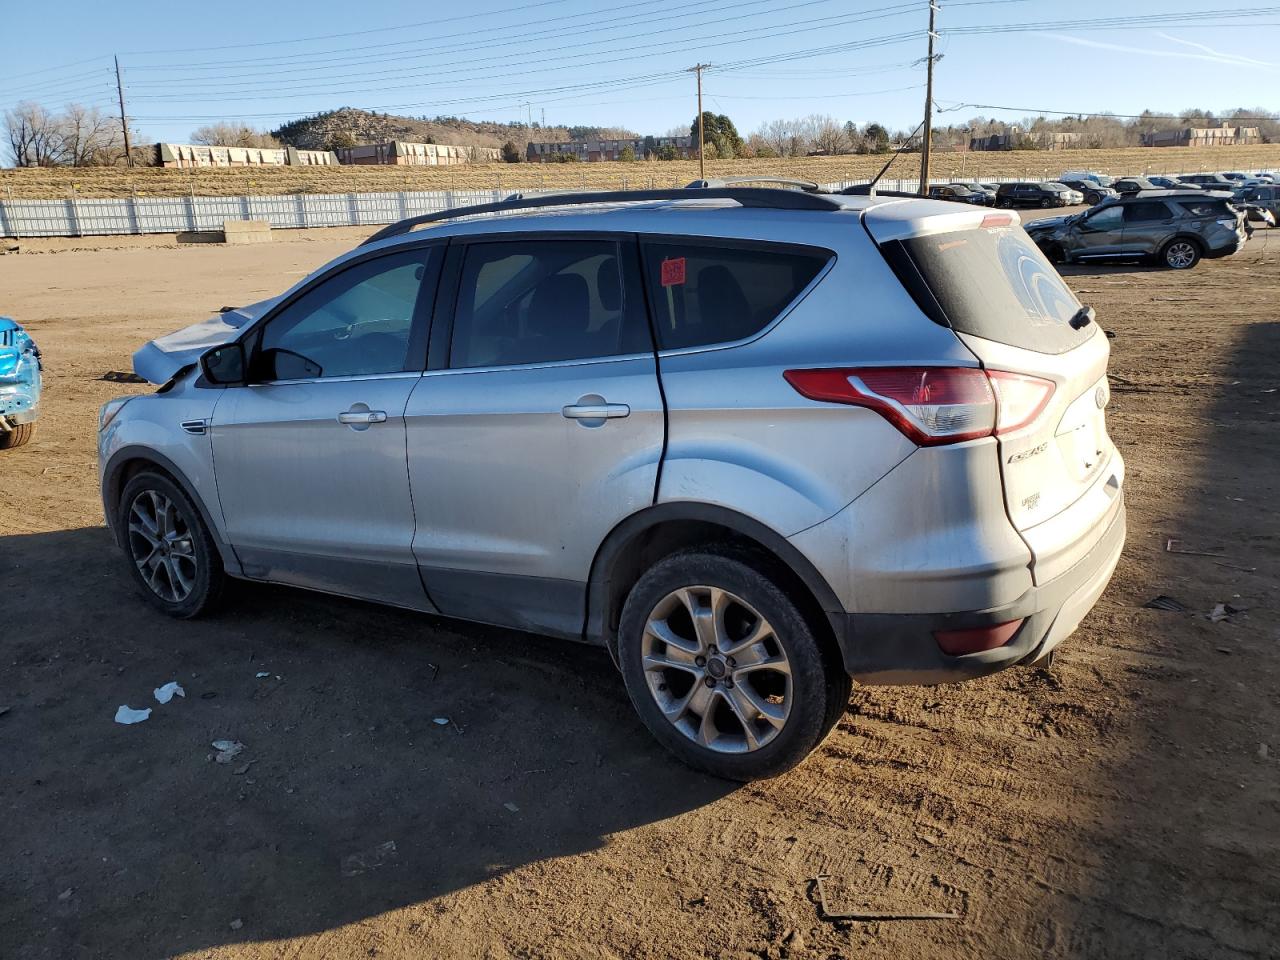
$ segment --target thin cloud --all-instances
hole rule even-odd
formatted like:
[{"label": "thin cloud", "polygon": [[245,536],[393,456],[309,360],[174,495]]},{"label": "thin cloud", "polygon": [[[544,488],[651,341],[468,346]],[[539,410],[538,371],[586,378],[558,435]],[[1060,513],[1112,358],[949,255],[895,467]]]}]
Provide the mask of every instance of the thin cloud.
[{"label": "thin cloud", "polygon": [[[1057,39],[1069,43],[1090,48],[1157,57],[1194,60],[1217,63],[1240,67],[1251,67],[1271,71],[1274,65],[1263,62],[1216,52],[1202,52],[1196,53],[1172,50],[1165,50],[1137,47],[1094,40],[1062,34],[1049,34]],[[1199,47],[1199,43],[1191,45]]]},{"label": "thin cloud", "polygon": [[1249,64],[1266,67],[1271,67],[1275,64],[1234,53],[1219,51],[1204,44],[1170,35],[1159,31],[1157,35],[1166,40],[1188,46],[1218,57],[1223,57],[1229,60],[1243,64]]}]

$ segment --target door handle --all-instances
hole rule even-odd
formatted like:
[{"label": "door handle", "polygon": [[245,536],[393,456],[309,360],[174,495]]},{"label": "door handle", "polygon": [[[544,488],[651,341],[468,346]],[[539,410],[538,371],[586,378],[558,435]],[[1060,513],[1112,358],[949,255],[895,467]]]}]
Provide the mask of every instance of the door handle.
[{"label": "door handle", "polygon": [[565,418],[580,420],[598,420],[628,417],[632,409],[626,404],[601,402],[581,403],[563,406],[562,414]]},{"label": "door handle", "polygon": [[351,426],[362,425],[366,426],[373,424],[386,422],[387,416],[386,412],[369,410],[363,411],[356,411],[352,410],[338,414],[338,423]]}]

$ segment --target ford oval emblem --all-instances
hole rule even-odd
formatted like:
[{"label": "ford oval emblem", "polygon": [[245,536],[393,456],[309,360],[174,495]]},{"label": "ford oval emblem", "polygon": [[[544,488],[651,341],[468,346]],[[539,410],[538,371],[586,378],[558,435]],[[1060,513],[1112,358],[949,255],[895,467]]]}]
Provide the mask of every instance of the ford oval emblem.
[{"label": "ford oval emblem", "polygon": [[1108,396],[1106,386],[1099,386],[1095,392],[1095,398],[1096,406],[1101,409],[1106,407]]}]

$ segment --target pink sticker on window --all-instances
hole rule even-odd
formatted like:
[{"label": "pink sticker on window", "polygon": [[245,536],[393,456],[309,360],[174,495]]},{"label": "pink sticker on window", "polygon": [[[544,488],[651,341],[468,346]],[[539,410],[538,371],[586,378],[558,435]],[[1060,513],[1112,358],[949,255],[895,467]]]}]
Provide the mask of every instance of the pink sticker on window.
[{"label": "pink sticker on window", "polygon": [[661,266],[661,285],[665,287],[684,284],[686,280],[686,257],[671,259],[663,259]]}]

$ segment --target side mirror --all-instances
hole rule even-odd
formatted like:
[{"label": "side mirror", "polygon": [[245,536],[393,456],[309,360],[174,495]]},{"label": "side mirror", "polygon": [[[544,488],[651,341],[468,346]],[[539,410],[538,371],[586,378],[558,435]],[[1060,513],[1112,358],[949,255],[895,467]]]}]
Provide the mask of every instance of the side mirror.
[{"label": "side mirror", "polygon": [[238,385],[244,383],[246,379],[247,367],[244,346],[238,342],[214,348],[202,355],[199,361],[202,373],[209,382],[218,385]]}]

